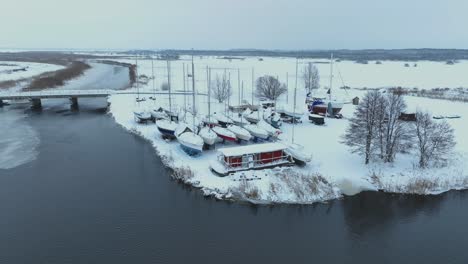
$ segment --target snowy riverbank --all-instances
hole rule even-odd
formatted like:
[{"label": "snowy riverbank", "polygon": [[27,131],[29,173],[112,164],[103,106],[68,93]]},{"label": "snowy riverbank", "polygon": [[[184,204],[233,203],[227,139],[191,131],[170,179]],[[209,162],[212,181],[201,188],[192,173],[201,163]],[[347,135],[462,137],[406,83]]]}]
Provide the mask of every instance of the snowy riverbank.
[{"label": "snowy riverbank", "polygon": [[[448,166],[441,168],[432,168],[425,170],[417,169],[417,157],[413,154],[398,155],[395,164],[374,163],[366,167],[361,156],[350,153],[348,148],[340,142],[348,123],[347,119],[352,115],[355,107],[347,103],[343,110],[344,119],[326,119],[326,126],[316,126],[310,123],[304,113],[303,123],[295,126],[295,141],[303,146],[313,155],[312,162],[304,167],[283,168],[245,172],[225,177],[220,177],[212,173],[209,168],[210,161],[216,159],[216,150],[204,151],[201,157],[191,157],[185,154],[177,141],[170,142],[162,139],[154,123],[140,124],[135,122],[132,111],[136,107],[135,95],[113,95],[109,100],[111,104],[110,111],[116,122],[126,129],[143,137],[150,141],[167,166],[175,170],[175,174],[188,184],[201,188],[205,195],[213,195],[220,199],[239,198],[262,203],[294,203],[305,204],[339,198],[343,194],[353,195],[363,190],[382,190],[387,192],[427,194],[438,194],[449,190],[468,188],[467,158],[468,143],[464,143],[462,139],[468,128],[464,123],[464,118],[449,120],[455,131],[457,146]],[[423,98],[406,97],[409,108],[430,110],[435,114],[453,114],[453,108],[460,114],[468,111],[468,104]],[[290,141],[293,125],[283,124],[280,140],[286,143]],[[140,107],[152,108],[155,104],[151,99],[141,103]],[[218,144],[218,147],[233,147],[237,144]],[[358,94],[362,92],[354,90],[350,92]],[[181,96],[174,101],[182,101]],[[205,104],[205,98],[203,98],[201,104]]]}]

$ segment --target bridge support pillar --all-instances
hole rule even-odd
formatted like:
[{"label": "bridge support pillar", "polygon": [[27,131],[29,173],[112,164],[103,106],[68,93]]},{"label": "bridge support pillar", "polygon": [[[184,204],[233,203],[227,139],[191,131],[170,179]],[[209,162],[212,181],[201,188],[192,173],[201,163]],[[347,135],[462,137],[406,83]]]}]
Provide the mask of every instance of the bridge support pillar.
[{"label": "bridge support pillar", "polygon": [[33,98],[32,100],[31,98],[32,106],[34,109],[38,109],[42,108],[42,106],[41,99],[39,98]]},{"label": "bridge support pillar", "polygon": [[71,97],[70,100],[71,104],[71,108],[74,109],[78,109],[78,98],[76,97]]}]

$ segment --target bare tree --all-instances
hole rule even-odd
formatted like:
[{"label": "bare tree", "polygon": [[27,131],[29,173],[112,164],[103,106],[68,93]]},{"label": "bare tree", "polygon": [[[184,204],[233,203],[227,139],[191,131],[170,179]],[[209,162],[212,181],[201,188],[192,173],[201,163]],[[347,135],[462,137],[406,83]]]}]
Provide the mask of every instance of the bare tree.
[{"label": "bare tree", "polygon": [[396,153],[406,151],[410,146],[410,138],[407,123],[399,119],[401,114],[406,108],[406,104],[404,101],[403,96],[399,93],[389,93],[380,98],[377,109],[378,145],[380,152],[380,158],[387,162],[393,162],[395,158]]},{"label": "bare tree", "polygon": [[278,79],[272,76],[265,75],[265,76],[260,77],[257,79],[256,86],[256,96],[261,99],[266,99],[276,101],[276,99],[281,95],[287,92],[287,89],[285,84],[281,84]]},{"label": "bare tree", "polygon": [[305,87],[308,93],[312,92],[314,90],[319,88],[319,85],[320,79],[318,70],[316,66],[309,62],[304,68],[303,71],[302,77],[304,81]]},{"label": "bare tree", "polygon": [[376,138],[378,126],[377,128],[379,109],[379,104],[382,99],[381,93],[377,91],[369,91],[364,97],[361,103],[357,107],[353,117],[350,120],[350,124],[345,133],[343,143],[349,146],[352,152],[362,154],[365,156],[365,164],[369,163],[373,153],[373,144]]},{"label": "bare tree", "polygon": [[217,99],[219,103],[221,103],[228,99],[232,96],[232,89],[230,81],[224,74],[222,78],[221,78],[217,75],[215,80],[211,86],[212,93],[214,98]]},{"label": "bare tree", "polygon": [[419,165],[422,169],[428,167],[431,161],[433,161],[437,156],[437,161],[441,162],[446,161],[447,154],[452,150],[455,145],[453,130],[449,124],[445,121],[434,121],[429,113],[417,111],[416,118],[415,133],[417,138],[417,142],[419,158]]},{"label": "bare tree", "polygon": [[164,91],[168,91],[169,89],[169,84],[166,82],[165,82],[161,84],[161,90]]}]

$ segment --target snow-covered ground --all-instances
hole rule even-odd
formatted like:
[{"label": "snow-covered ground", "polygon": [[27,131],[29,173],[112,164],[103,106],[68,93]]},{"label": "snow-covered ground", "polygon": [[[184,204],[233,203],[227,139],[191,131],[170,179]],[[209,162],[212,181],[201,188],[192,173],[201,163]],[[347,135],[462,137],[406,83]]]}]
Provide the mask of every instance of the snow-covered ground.
[{"label": "snow-covered ground", "polygon": [[[304,146],[306,151],[312,153],[313,158],[311,163],[304,167],[294,167],[294,172],[311,177],[315,175],[322,175],[332,185],[324,185],[321,193],[307,193],[307,189],[299,192],[278,175],[293,175],[289,169],[270,170],[238,173],[234,176],[220,177],[212,173],[209,169],[210,161],[216,159],[216,150],[205,151],[201,157],[191,157],[185,154],[176,140],[171,142],[163,140],[154,124],[136,124],[131,110],[135,108],[134,95],[115,95],[110,99],[111,105],[111,112],[117,122],[127,129],[139,134],[150,141],[169,166],[173,168],[183,168],[188,167],[194,172],[194,176],[189,182],[203,188],[207,194],[215,193],[220,196],[231,195],[230,191],[242,185],[241,177],[256,178],[249,183],[259,190],[258,200],[266,201],[292,203],[307,203],[339,197],[340,193],[354,194],[363,190],[370,190],[381,189],[391,192],[435,194],[452,189],[459,189],[468,188],[468,178],[467,172],[468,143],[462,140],[467,131],[463,118],[448,120],[455,130],[456,139],[458,143],[450,163],[447,167],[421,170],[417,167],[417,155],[398,155],[395,164],[374,163],[368,166],[364,165],[363,158],[355,154],[351,154],[346,146],[339,142],[348,124],[347,118],[351,116],[355,107],[351,105],[346,105],[343,111],[345,119],[326,119],[326,126],[316,126],[310,123],[304,115],[302,124],[297,124],[295,128],[295,142]],[[461,103],[455,103],[431,99],[411,97],[407,97],[407,101],[410,107],[433,110],[434,114],[453,114],[455,108],[459,114],[468,111],[468,105]],[[279,139],[285,143],[290,142],[292,135],[292,125],[285,123],[281,129],[283,133]],[[435,185],[425,189],[416,188],[421,181],[429,181]],[[234,147],[236,144],[220,144],[216,147]],[[153,102],[148,100],[139,104],[151,106]],[[272,189],[281,190],[272,195]],[[280,186],[275,188],[271,185]],[[435,103],[439,105],[434,108]]]},{"label": "snow-covered ground", "polygon": [[[462,139],[468,131],[464,118],[448,120],[455,130],[457,144],[452,158],[447,167],[422,170],[417,167],[417,158],[415,154],[398,155],[395,164],[374,163],[366,166],[359,155],[350,153],[348,148],[340,142],[355,108],[352,104],[346,104],[342,111],[344,119],[326,119],[326,126],[316,126],[308,121],[304,102],[305,94],[300,77],[298,81],[297,102],[304,110],[303,123],[295,125],[295,142],[304,146],[306,151],[312,154],[312,162],[303,168],[299,167],[268,170],[238,173],[233,176],[219,177],[209,170],[210,161],[216,159],[216,150],[205,151],[201,157],[188,157],[180,147],[177,141],[170,142],[163,140],[154,124],[137,124],[134,120],[132,110],[137,107],[150,109],[160,105],[167,106],[168,95],[158,95],[156,101],[149,100],[136,104],[135,99],[136,95],[115,95],[110,98],[111,106],[110,111],[117,123],[149,140],[170,167],[175,168],[189,167],[194,173],[188,182],[203,189],[206,194],[215,194],[219,197],[229,197],[240,189],[255,189],[255,198],[261,201],[284,203],[308,203],[336,198],[343,194],[354,194],[360,191],[382,189],[388,192],[434,194],[453,189],[468,188],[468,143]],[[359,88],[366,87],[387,87],[395,85],[426,87],[451,87],[468,86],[468,77],[462,74],[468,67],[468,62],[461,62],[455,65],[446,65],[440,62],[418,62],[418,67],[404,68],[404,62],[384,62],[380,65],[372,64],[363,65],[352,62],[339,62],[339,69],[345,85]],[[295,59],[265,58],[262,62],[255,58],[229,61],[213,58],[196,60],[196,85],[198,93],[206,93],[206,65],[212,67],[212,80],[216,73],[223,74],[226,67],[230,73],[234,91],[231,101],[234,105],[239,101],[238,68],[241,72],[241,88],[244,81],[243,99],[251,101],[251,68],[254,67],[255,76],[266,74],[285,76],[289,70],[289,93],[278,101],[279,105],[291,105],[293,96]],[[406,96],[406,100],[409,109],[429,110],[435,115],[462,115],[468,112],[468,104],[441,100]],[[187,60],[172,62],[171,82],[174,90],[183,90],[182,63],[189,64]],[[154,61],[156,76],[154,86],[157,90],[161,83],[167,80],[165,62]],[[354,89],[344,90],[336,89],[334,94],[348,102],[355,96],[363,97],[364,91]],[[321,77],[322,88],[329,84],[329,64],[317,64]],[[139,75],[152,76],[151,60],[139,60]],[[185,102],[191,109],[191,96],[172,95],[173,103],[182,109]],[[279,137],[280,141],[287,143],[292,140],[292,124],[284,124],[281,129],[284,133]],[[197,95],[196,106],[199,113],[207,113],[207,95]],[[319,189],[306,188],[308,179],[316,179],[320,174],[328,184],[321,184]],[[224,112],[224,105],[215,103],[212,99],[212,111]],[[151,79],[147,85],[140,86],[140,91],[151,92],[153,85]],[[334,83],[340,85],[341,80],[335,71]],[[236,144],[220,144],[216,147],[234,147]],[[420,71],[416,74],[407,76],[407,71]],[[252,180],[245,186],[244,176]],[[192,89],[187,79],[186,90]],[[124,62],[135,62],[130,59]],[[321,89],[322,94],[327,89]],[[288,178],[283,175],[293,175]]]},{"label": "snow-covered ground", "polygon": [[[32,77],[40,74],[45,72],[54,71],[64,68],[63,66],[53,64],[41,63],[27,62],[5,61],[0,61],[0,81],[15,80]],[[14,71],[19,69],[23,69],[24,67],[25,71],[20,70],[18,71]]]}]

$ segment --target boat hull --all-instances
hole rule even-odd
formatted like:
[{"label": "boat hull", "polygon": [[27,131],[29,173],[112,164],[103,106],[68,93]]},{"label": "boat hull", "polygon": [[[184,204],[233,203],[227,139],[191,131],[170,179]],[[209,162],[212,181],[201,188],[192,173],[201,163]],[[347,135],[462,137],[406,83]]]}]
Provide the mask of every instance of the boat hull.
[{"label": "boat hull", "polygon": [[318,125],[323,125],[325,124],[325,120],[324,117],[316,114],[310,114],[309,116],[309,120],[315,124]]},{"label": "boat hull", "polygon": [[197,148],[194,148],[190,146],[185,145],[181,143],[180,145],[183,151],[189,155],[192,156],[197,156],[201,154],[202,152],[202,150]]},{"label": "boat hull", "polygon": [[[213,128],[213,130],[217,135],[219,138],[225,141],[237,141],[237,139],[234,134],[225,128],[222,129],[226,129],[228,132],[229,133],[223,133],[223,131],[219,129],[215,128]],[[231,134],[233,135],[230,135]]]},{"label": "boat hull", "polygon": [[[321,114],[325,115],[328,114],[328,105],[324,104],[321,104],[317,105],[313,105],[311,108],[311,112],[315,114]],[[342,104],[334,103],[332,103],[332,115],[336,115],[339,114],[342,109]]]}]

